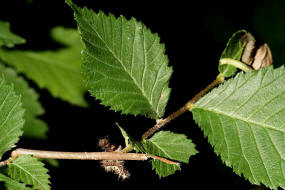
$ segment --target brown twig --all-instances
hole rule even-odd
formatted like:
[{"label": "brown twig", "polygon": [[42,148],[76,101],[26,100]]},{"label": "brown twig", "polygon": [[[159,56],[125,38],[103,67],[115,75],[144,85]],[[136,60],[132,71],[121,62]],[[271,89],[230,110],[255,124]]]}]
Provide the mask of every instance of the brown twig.
[{"label": "brown twig", "polygon": [[168,164],[174,164],[178,165],[178,163],[173,161],[168,160],[164,158],[152,155],[146,154],[133,153],[111,152],[65,152],[51,151],[35,150],[18,148],[11,153],[11,157],[7,160],[0,162],[0,167],[3,166],[7,165],[10,161],[22,155],[33,155],[33,156],[38,158],[55,159],[62,159],[83,160],[135,160],[142,161],[146,160],[150,158],[157,159]]},{"label": "brown twig", "polygon": [[10,158],[6,160],[0,162],[0,167],[2,167],[8,165],[8,163],[13,159]]},{"label": "brown twig", "polygon": [[188,110],[190,110],[191,111],[194,106],[194,103],[200,98],[217,85],[224,82],[224,76],[220,74],[221,75],[218,75],[216,79],[204,89],[201,91],[196,95],[181,108],[177,111],[168,116],[167,118],[159,120],[155,125],[146,132],[143,134],[142,139],[143,140],[147,139],[149,137],[154,134],[154,133],[160,129],[165,125],[174,119],[181,115]]},{"label": "brown twig", "polygon": [[146,155],[142,154],[131,153],[111,152],[68,152],[50,151],[38,150],[24,149],[20,148],[15,150],[10,155],[14,158],[23,155],[32,155],[38,158],[55,159],[62,159],[81,160],[147,160],[148,158]]}]

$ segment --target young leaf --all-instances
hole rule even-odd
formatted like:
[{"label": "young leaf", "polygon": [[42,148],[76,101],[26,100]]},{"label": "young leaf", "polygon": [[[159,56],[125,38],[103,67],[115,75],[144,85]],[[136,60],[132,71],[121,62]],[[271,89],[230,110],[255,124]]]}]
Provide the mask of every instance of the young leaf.
[{"label": "young leaf", "polygon": [[0,174],[0,180],[1,182],[5,182],[6,189],[9,190],[31,190],[31,188],[27,187],[26,186],[26,185],[10,178],[6,176],[1,173]]},{"label": "young leaf", "polygon": [[52,30],[51,34],[54,39],[66,45],[66,47],[55,51],[44,51],[40,52],[26,51],[14,51],[0,50],[0,56],[6,63],[15,67],[18,71],[23,73],[30,79],[34,81],[42,88],[48,89],[54,97],[58,97],[75,105],[82,106],[88,106],[84,98],[85,88],[83,84],[80,72],[80,63],[82,62],[80,52],[84,48],[77,31],[73,29],[65,29],[61,27],[57,27]]},{"label": "young leaf", "polygon": [[0,159],[1,159],[4,153],[14,147],[17,142],[18,142],[19,138],[22,134],[23,133],[22,128],[24,124],[23,116],[24,114],[24,110],[21,105],[21,97],[15,93],[15,92],[12,85],[7,85],[3,77],[0,77]]},{"label": "young leaf", "polygon": [[8,165],[8,175],[12,178],[19,181],[23,182],[28,185],[32,185],[34,188],[37,187],[37,189],[45,190],[49,190],[50,188],[49,183],[50,185],[49,179],[49,175],[47,174],[48,170],[45,168],[43,163],[39,161],[35,158],[29,155],[25,155],[17,158]]},{"label": "young leaf", "polygon": [[140,152],[145,153],[145,150],[142,143],[141,142],[136,140],[130,136],[128,134],[123,128],[118,125],[120,124],[117,124],[117,125],[121,132],[123,137],[124,137],[126,146],[127,146],[131,145],[134,149],[136,152]]},{"label": "young leaf", "polygon": [[[243,38],[244,36],[248,35],[252,38],[251,34],[244,30],[240,30],[235,33],[232,36],[227,43],[226,47],[223,52],[220,59],[225,58],[230,58],[239,61],[241,61],[241,57],[246,46],[248,42],[247,39]],[[225,77],[229,77],[233,76],[236,72],[238,70],[234,66],[227,64],[223,65],[219,65],[219,72],[223,74]]]},{"label": "young leaf", "polygon": [[274,70],[272,66],[256,71],[251,71],[245,74],[240,73],[234,78],[229,80],[199,100],[192,111],[194,119],[201,128],[216,152],[228,166],[232,167],[235,172],[239,175],[243,174],[251,183],[258,184],[262,183],[271,188],[277,189],[279,185],[285,189],[285,143],[284,139],[285,133],[285,71],[284,67],[279,68]]},{"label": "young leaf", "polygon": [[17,74],[13,69],[4,67],[4,66],[0,64],[0,74],[4,75],[5,79],[5,81],[9,84],[13,84],[16,93],[22,96],[22,105],[25,110],[26,110],[24,116],[25,121],[24,128],[24,133],[23,135],[27,137],[37,138],[41,138],[42,139],[47,138],[46,133],[48,129],[47,125],[41,120],[36,117],[44,113],[44,109],[43,108],[38,100],[39,95],[33,89],[29,87],[27,82],[21,77],[17,75]]},{"label": "young leaf", "polygon": [[[159,156],[179,161],[186,163],[188,163],[189,159],[190,156],[194,155],[199,152],[195,149],[195,146],[189,138],[188,140],[185,135],[173,133],[168,131],[161,131],[157,133],[151,138],[145,142],[145,148],[147,153],[150,154]],[[180,170],[180,167],[177,165],[164,163],[158,160],[152,160],[152,165],[153,169],[155,169],[157,174],[161,177],[165,177],[169,175],[174,174],[176,170]]]},{"label": "young leaf", "polygon": [[168,59],[165,53],[164,45],[160,44],[160,40],[157,34],[152,34],[150,30],[140,22],[135,19],[127,20],[122,16],[118,18],[111,14],[107,16],[102,12],[96,13],[86,8],[79,8],[70,1],[65,1],[75,10],[75,18],[84,43],[86,48],[83,52],[84,59],[85,61],[82,66],[84,76],[88,87],[89,87],[91,95],[102,101],[103,105],[110,106],[113,111],[122,111],[123,114],[144,115],[148,117],[157,119],[163,116],[166,104],[168,100],[170,92],[168,85],[172,70],[168,65]]},{"label": "young leaf", "polygon": [[6,22],[0,21],[0,47],[3,46],[10,47],[8,48],[14,47],[15,44],[22,44],[26,42],[25,39],[21,38],[21,37],[14,34],[10,32],[10,26],[8,22]]}]

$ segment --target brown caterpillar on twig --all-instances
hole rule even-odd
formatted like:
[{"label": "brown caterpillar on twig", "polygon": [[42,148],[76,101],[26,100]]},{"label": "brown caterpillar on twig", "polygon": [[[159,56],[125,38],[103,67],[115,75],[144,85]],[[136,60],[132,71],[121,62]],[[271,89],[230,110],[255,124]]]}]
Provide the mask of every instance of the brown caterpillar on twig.
[{"label": "brown caterpillar on twig", "polygon": [[[105,169],[106,172],[112,172],[118,175],[118,177],[122,179],[123,180],[128,179],[130,176],[129,170],[128,172],[124,167],[125,161],[121,160],[103,160],[99,162],[101,162],[101,166]],[[110,144],[108,138],[104,138],[99,140],[98,145],[103,151],[107,152],[111,152],[116,151],[114,152],[121,152],[122,150],[120,145],[115,151],[115,147],[115,146]]]}]

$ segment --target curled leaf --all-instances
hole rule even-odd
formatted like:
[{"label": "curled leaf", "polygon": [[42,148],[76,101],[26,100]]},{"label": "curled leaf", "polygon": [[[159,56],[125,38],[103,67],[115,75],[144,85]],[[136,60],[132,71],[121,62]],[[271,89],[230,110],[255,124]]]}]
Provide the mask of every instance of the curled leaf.
[{"label": "curled leaf", "polygon": [[[241,61],[241,58],[244,52],[244,50],[247,44],[248,32],[244,30],[240,30],[236,32],[232,35],[232,36],[227,43],[226,47],[223,52],[221,56],[220,60],[227,58],[238,61]],[[226,77],[230,77],[234,76],[237,71],[237,68],[234,66],[228,63],[223,63],[223,65],[220,61],[219,67],[219,71],[222,75]]]}]

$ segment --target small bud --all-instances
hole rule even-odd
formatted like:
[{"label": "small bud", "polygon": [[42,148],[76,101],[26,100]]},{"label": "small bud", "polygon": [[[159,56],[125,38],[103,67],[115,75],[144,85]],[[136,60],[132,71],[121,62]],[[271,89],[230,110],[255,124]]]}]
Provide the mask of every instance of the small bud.
[{"label": "small bud", "polygon": [[266,43],[264,45],[260,46],[256,53],[253,64],[252,63],[252,68],[255,70],[257,70],[261,68],[261,67],[265,67],[271,65],[273,63],[272,54],[270,49]]}]

